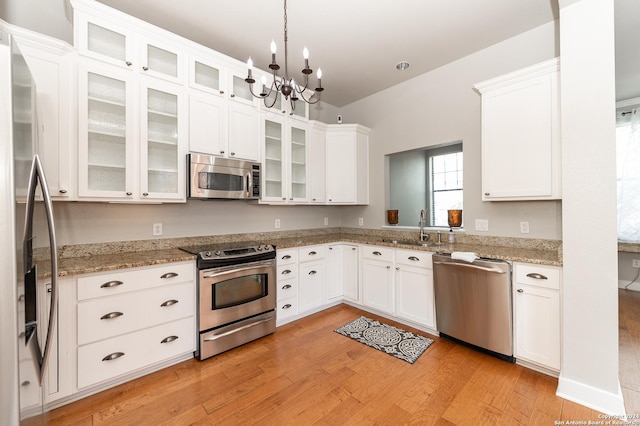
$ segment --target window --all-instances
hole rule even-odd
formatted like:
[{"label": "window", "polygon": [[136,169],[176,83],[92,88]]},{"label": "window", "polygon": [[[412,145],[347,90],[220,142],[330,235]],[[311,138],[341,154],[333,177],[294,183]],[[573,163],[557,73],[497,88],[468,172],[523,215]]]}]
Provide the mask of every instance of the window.
[{"label": "window", "polygon": [[447,210],[452,209],[462,209],[463,203],[463,156],[461,143],[448,147],[427,151],[427,156],[429,175],[429,180],[428,184],[429,192],[429,225],[437,227],[448,227],[448,219]]},{"label": "window", "polygon": [[617,203],[618,225],[618,240],[634,242],[640,242],[640,167],[637,167],[640,163],[640,110],[634,109],[617,113],[616,143],[617,163]]},{"label": "window", "polygon": [[450,144],[429,148],[424,148],[387,155],[388,163],[388,198],[387,209],[398,210],[398,226],[419,226],[419,216],[422,209],[427,213],[425,225],[433,227],[448,227],[447,210],[452,209],[462,209],[463,199],[463,144],[459,140]]}]

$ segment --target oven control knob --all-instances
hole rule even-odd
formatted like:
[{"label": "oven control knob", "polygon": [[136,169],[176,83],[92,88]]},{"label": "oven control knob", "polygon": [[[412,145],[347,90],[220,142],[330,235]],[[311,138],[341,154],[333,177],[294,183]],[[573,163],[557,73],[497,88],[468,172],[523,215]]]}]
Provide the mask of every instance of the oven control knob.
[{"label": "oven control knob", "polygon": [[262,251],[264,246],[261,244],[257,247],[258,252],[259,251]]},{"label": "oven control knob", "polygon": [[267,243],[264,247],[264,250],[267,251],[271,250],[271,246],[268,244]]},{"label": "oven control knob", "polygon": [[211,257],[211,252],[208,252],[208,251],[203,255],[206,257]]},{"label": "oven control knob", "polygon": [[217,256],[220,256],[221,254],[222,253],[218,250],[216,250],[214,254]]}]

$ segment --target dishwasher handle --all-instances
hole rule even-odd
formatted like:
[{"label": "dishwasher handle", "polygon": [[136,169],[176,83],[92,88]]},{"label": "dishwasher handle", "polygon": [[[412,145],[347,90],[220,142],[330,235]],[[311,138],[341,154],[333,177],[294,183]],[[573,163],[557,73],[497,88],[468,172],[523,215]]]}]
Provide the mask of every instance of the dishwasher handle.
[{"label": "dishwasher handle", "polygon": [[505,271],[500,269],[494,268],[490,268],[471,264],[459,263],[455,262],[435,261],[434,260],[433,264],[442,265],[448,265],[457,266],[475,269],[482,270],[487,272],[491,272],[500,274],[504,274],[507,272]]}]

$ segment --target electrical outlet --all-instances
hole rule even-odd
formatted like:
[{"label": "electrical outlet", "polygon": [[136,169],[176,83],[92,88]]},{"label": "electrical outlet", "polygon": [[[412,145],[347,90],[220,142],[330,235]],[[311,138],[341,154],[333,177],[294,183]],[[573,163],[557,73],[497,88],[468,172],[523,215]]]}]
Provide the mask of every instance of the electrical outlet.
[{"label": "electrical outlet", "polygon": [[324,219],[324,225],[327,226],[329,225],[329,220],[326,216]]},{"label": "electrical outlet", "polygon": [[475,230],[480,231],[488,231],[488,220],[486,219],[476,219],[475,222]]},{"label": "electrical outlet", "polygon": [[633,259],[632,262],[632,267],[636,268],[640,268],[640,259]]},{"label": "electrical outlet", "polygon": [[358,220],[358,224],[359,226],[363,226],[364,225],[364,221],[362,217],[361,216]]},{"label": "electrical outlet", "polygon": [[529,222],[520,222],[520,233],[525,234],[526,234],[530,233],[529,224]]},{"label": "electrical outlet", "polygon": [[162,236],[163,232],[162,225],[162,223],[154,223],[152,229],[152,235],[155,236]]},{"label": "electrical outlet", "polygon": [[280,219],[275,219],[275,228],[278,229],[282,226],[281,225]]}]

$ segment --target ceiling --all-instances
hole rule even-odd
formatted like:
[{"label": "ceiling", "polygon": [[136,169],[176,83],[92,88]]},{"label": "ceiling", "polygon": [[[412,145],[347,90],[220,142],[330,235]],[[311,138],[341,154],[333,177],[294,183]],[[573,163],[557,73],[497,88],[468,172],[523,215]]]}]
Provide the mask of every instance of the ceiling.
[{"label": "ceiling", "polygon": [[[368,0],[289,0],[287,7],[288,23],[289,67],[296,78],[303,67],[302,50],[306,45],[310,52],[310,66],[315,70],[322,68],[324,92],[321,99],[333,105],[340,107],[443,65],[481,49],[551,21],[557,17],[557,2],[550,0],[429,0],[401,0],[372,2]],[[257,68],[266,69],[271,60],[269,46],[273,39],[278,46],[278,61],[282,66],[284,13],[283,0],[111,0],[99,0],[103,3],[219,51],[244,62],[251,56]],[[404,60],[411,64],[405,72],[396,71],[395,64]],[[315,86],[315,77],[311,81]]]}]

